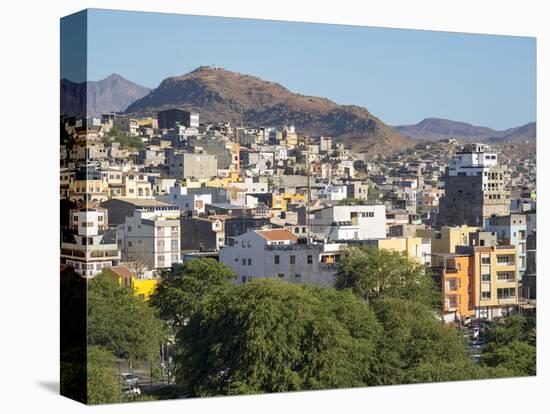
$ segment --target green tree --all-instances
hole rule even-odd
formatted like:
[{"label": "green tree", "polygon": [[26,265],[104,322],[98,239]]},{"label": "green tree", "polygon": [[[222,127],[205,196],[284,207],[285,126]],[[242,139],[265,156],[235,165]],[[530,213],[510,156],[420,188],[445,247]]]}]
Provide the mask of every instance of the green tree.
[{"label": "green tree", "polygon": [[372,381],[372,367],[375,363],[375,339],[379,334],[379,325],[365,303],[357,299],[349,292],[338,292],[332,289],[322,290],[307,288],[272,279],[256,280],[243,286],[235,286],[207,296],[200,304],[178,336],[178,352],[175,358],[177,381],[190,396],[199,396],[304,390],[364,386]]},{"label": "green tree", "polygon": [[378,358],[380,362],[377,379],[379,384],[421,383],[419,382],[460,380],[478,378],[483,375],[475,366],[468,355],[465,344],[455,328],[449,327],[436,318],[435,312],[426,305],[408,300],[392,298],[382,298],[372,302],[371,307],[384,329],[384,340],[379,343]]},{"label": "green tree", "polygon": [[130,149],[139,150],[143,149],[144,145],[142,139],[136,136],[131,136],[127,134],[122,133],[116,126],[113,126],[107,135],[103,136],[103,143],[106,145],[110,145],[114,142],[118,142],[121,146]]},{"label": "green tree", "polygon": [[160,317],[170,323],[175,328],[183,326],[197,308],[200,302],[206,295],[228,287],[231,280],[236,279],[237,275],[227,266],[212,259],[196,259],[163,273],[159,284],[150,299],[150,304],[158,309]]},{"label": "green tree", "polygon": [[106,350],[96,346],[88,347],[87,376],[87,404],[96,404],[117,403],[123,401],[120,382],[117,372],[113,367],[115,358],[113,354]]},{"label": "green tree", "polygon": [[111,352],[118,357],[127,359],[132,362],[139,360],[154,360],[158,358],[160,344],[166,337],[165,323],[157,317],[155,309],[146,302],[136,297],[129,287],[119,286],[115,280],[105,274],[99,274],[89,281],[88,288],[88,346],[98,345]]},{"label": "green tree", "polygon": [[483,336],[486,342],[482,353],[481,364],[485,366],[494,368],[498,367],[505,368],[511,371],[511,376],[521,376],[536,375],[536,319],[533,317],[527,317],[520,315],[515,315],[505,319],[492,329],[488,330]]},{"label": "green tree", "polygon": [[368,302],[383,297],[389,297],[407,299],[432,306],[439,302],[439,297],[430,274],[424,266],[397,252],[370,247],[353,247],[344,251],[341,257],[335,282],[336,289],[351,289],[354,294]]}]

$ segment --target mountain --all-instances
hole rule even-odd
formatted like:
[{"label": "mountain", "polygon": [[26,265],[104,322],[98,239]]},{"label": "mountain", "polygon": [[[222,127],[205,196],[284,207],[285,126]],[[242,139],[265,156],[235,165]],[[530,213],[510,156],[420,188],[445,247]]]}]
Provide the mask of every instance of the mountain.
[{"label": "mountain", "polygon": [[479,126],[475,126],[467,123],[437,118],[427,118],[414,125],[405,125],[392,127],[397,131],[403,135],[410,138],[428,140],[436,140],[453,137],[461,141],[473,141],[499,143],[502,142],[536,141],[536,123],[532,122],[522,126],[499,131],[487,127]]},{"label": "mountain", "polygon": [[368,155],[387,154],[398,148],[410,146],[411,142],[389,127],[373,115],[365,108],[352,105],[339,105],[327,99],[293,93],[281,85],[255,77],[209,66],[202,66],[187,74],[168,78],[164,80],[148,95],[132,103],[126,110],[127,114],[150,115],[163,109],[176,108],[200,112],[201,120],[210,121],[228,121],[237,125],[241,123],[252,126],[276,126],[288,124],[295,124],[298,133],[312,136],[325,135],[332,136],[339,141],[349,144],[357,151],[368,151]]},{"label": "mountain", "polygon": [[71,115],[79,117],[88,117],[101,115],[102,113],[117,112],[123,111],[134,101],[145,96],[150,92],[149,88],[139,85],[128,80],[117,74],[113,74],[102,80],[98,81],[91,81],[76,83],[66,79],[61,79],[61,114]]}]

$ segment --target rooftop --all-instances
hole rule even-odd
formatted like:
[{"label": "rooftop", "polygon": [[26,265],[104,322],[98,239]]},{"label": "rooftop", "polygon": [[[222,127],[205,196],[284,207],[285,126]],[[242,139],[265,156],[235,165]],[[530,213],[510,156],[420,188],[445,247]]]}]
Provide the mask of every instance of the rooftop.
[{"label": "rooftop", "polygon": [[297,241],[298,237],[293,233],[287,230],[283,229],[274,229],[270,230],[256,230],[256,233],[263,237],[267,240],[272,241],[284,241],[288,240],[293,241]]}]

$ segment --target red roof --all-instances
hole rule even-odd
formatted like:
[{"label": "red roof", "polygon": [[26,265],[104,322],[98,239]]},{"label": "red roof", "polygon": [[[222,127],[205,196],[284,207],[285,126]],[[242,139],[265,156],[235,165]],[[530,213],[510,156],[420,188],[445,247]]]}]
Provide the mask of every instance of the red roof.
[{"label": "red roof", "polygon": [[255,232],[269,241],[284,241],[288,240],[293,241],[297,241],[298,237],[293,233],[285,229],[274,229],[270,230],[259,230]]}]

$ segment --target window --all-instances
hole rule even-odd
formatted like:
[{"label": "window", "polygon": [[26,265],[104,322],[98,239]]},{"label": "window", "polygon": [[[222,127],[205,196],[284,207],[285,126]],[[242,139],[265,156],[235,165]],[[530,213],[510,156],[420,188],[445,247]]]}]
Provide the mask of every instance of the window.
[{"label": "window", "polygon": [[242,260],[242,265],[246,265],[246,260],[244,257]]},{"label": "window", "polygon": [[308,264],[312,264],[313,262],[313,257],[312,255],[308,255],[307,258],[307,262]]},{"label": "window", "polygon": [[132,247],[132,243],[130,240],[128,243],[129,248],[130,247]]},{"label": "window", "polygon": [[515,296],[515,288],[501,288],[497,289],[497,298],[500,299],[507,299],[514,298]]},{"label": "window", "polygon": [[171,255],[171,260],[173,263],[178,261],[178,255]]},{"label": "window", "polygon": [[73,220],[74,222],[78,222],[78,217],[76,214],[74,217],[73,215]]},{"label": "window", "polygon": [[510,256],[497,256],[497,263],[502,264],[506,264],[510,262],[512,262],[509,257]]},{"label": "window", "polygon": [[489,282],[491,279],[491,275],[489,274],[482,274],[481,276],[481,280],[484,282]]},{"label": "window", "polygon": [[246,283],[247,279],[246,276],[242,276],[242,283]]},{"label": "window", "polygon": [[128,226],[128,232],[132,232],[132,226]]},{"label": "window", "polygon": [[291,255],[290,258],[290,263],[291,265],[296,263],[296,257],[293,255]]},{"label": "window", "polygon": [[481,297],[483,299],[490,299],[491,297],[491,292],[489,291],[485,291],[487,292],[482,292]]},{"label": "window", "polygon": [[301,278],[301,274],[298,274],[298,273],[294,275],[296,279],[297,277],[297,279],[300,278]]},{"label": "window", "polygon": [[248,248],[251,248],[252,246],[251,241],[248,241],[247,244]]},{"label": "window", "polygon": [[491,263],[490,256],[485,256],[487,257],[482,257],[481,259],[481,263],[484,264],[489,264]]},{"label": "window", "polygon": [[171,240],[171,250],[178,250],[178,240]]},{"label": "window", "polygon": [[285,274],[284,276],[284,273],[278,273],[278,277],[280,278],[284,278]]},{"label": "window", "polygon": [[250,257],[248,260],[248,266],[251,266],[252,265],[252,261]]},{"label": "window", "polygon": [[506,272],[499,272],[498,275],[498,280],[506,282],[507,281],[513,281],[514,279],[514,277],[512,273]]},{"label": "window", "polygon": [[280,264],[280,257],[279,255],[275,255],[274,258],[274,264],[278,264],[276,265]]}]

